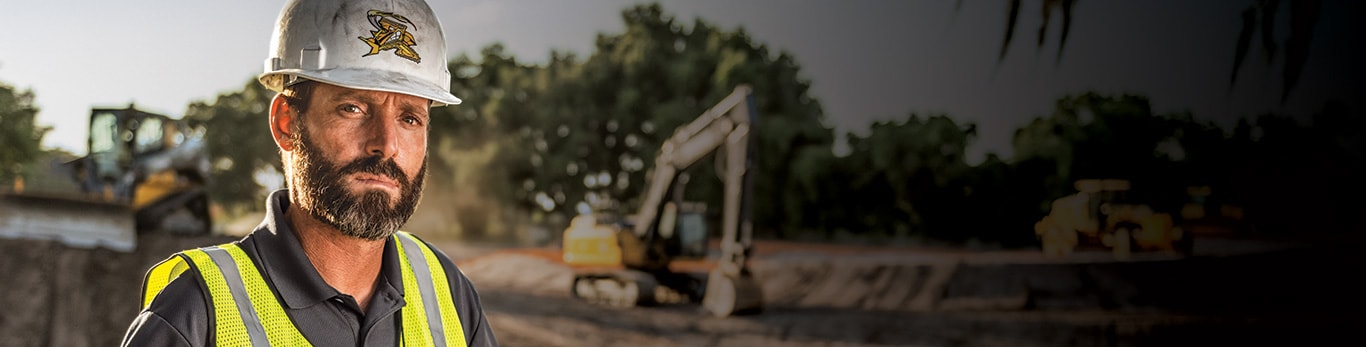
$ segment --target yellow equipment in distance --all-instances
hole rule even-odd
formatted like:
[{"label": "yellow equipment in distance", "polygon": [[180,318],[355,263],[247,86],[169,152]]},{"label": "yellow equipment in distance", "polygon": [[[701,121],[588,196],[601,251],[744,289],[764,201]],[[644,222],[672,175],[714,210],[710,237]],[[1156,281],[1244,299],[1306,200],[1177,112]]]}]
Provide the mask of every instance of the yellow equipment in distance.
[{"label": "yellow equipment in distance", "polygon": [[1187,254],[1193,249],[1193,237],[1174,221],[1171,214],[1155,210],[1151,204],[1133,201],[1128,195],[1132,187],[1130,180],[1116,179],[1085,179],[1074,182],[1077,193],[1057,199],[1052,203],[1050,213],[1035,224],[1034,229],[1036,235],[1041,241],[1044,252],[1051,255],[1062,255],[1069,254],[1080,248],[1101,248],[1111,250],[1117,258],[1126,258],[1136,251],[1158,251]]}]

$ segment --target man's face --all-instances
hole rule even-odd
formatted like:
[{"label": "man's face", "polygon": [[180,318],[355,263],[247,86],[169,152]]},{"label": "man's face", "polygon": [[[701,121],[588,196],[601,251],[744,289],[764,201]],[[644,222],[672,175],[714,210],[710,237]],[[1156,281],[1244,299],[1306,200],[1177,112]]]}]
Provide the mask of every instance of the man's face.
[{"label": "man's face", "polygon": [[425,180],[428,103],[426,99],[401,94],[350,89],[317,83],[303,117],[297,120],[297,135],[291,141],[295,148],[285,157],[290,169],[291,198],[301,209],[349,236],[370,240],[382,239],[389,236],[407,221],[418,203]]}]

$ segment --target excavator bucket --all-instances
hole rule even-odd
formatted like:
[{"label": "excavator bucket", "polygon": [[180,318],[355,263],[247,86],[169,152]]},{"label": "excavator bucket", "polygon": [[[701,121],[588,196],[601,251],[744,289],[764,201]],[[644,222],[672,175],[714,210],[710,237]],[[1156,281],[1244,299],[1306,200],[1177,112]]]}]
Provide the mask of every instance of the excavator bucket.
[{"label": "excavator bucket", "polygon": [[763,309],[763,295],[759,284],[753,276],[748,273],[741,273],[739,276],[728,274],[720,269],[715,269],[709,273],[702,305],[705,310],[717,317],[725,317],[740,314],[755,313]]},{"label": "excavator bucket", "polygon": [[136,224],[134,215],[126,205],[66,196],[0,193],[0,237],[56,240],[72,247],[90,248],[103,247],[122,252],[131,252],[136,246]]}]

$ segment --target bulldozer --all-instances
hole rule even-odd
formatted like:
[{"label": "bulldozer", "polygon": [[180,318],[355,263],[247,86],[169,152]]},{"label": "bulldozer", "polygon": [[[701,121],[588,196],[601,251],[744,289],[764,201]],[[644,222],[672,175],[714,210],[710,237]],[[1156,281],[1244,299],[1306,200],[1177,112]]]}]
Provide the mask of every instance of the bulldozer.
[{"label": "bulldozer", "polygon": [[[645,194],[634,214],[625,215],[608,211],[578,215],[562,233],[562,259],[576,272],[570,295],[591,302],[623,306],[700,302],[703,309],[718,317],[762,311],[762,293],[746,262],[752,253],[751,188],[755,141],[751,131],[755,121],[751,89],[741,84],[728,96],[693,121],[678,128],[662,145],[649,172]],[[709,259],[709,230],[707,205],[682,199],[690,176],[685,170],[715,152],[724,184],[718,259],[704,277],[673,268],[681,261]]]},{"label": "bulldozer", "polygon": [[124,252],[135,250],[137,232],[148,232],[183,234],[206,234],[212,232],[206,184],[210,169],[208,155],[202,136],[203,130],[188,125],[185,121],[137,109],[131,104],[125,108],[91,108],[86,155],[52,167],[45,178],[63,184],[28,185],[20,178],[9,192],[0,193],[0,236],[9,237],[58,240],[68,245],[87,248],[102,247]]},{"label": "bulldozer", "polygon": [[1189,254],[1193,247],[1193,238],[1170,213],[1158,211],[1151,202],[1144,202],[1131,196],[1132,181],[1121,179],[1082,179],[1074,183],[1077,193],[1060,198],[1052,202],[1050,212],[1034,225],[1034,230],[1041,243],[1044,253],[1051,255],[1063,255],[1070,254],[1079,249],[1105,249],[1113,252],[1116,258],[1126,259],[1134,252],[1166,252],[1180,254]]}]

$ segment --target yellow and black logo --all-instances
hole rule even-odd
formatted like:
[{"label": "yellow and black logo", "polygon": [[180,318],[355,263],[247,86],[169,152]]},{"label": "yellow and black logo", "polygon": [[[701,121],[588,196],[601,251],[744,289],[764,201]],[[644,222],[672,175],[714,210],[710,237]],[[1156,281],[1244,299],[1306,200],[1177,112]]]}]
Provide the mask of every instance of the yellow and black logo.
[{"label": "yellow and black logo", "polygon": [[363,56],[371,56],[385,50],[393,50],[396,55],[418,63],[422,60],[417,52],[411,47],[417,44],[414,37],[408,30],[410,26],[415,29],[416,25],[403,16],[376,10],[370,10],[367,14],[368,20],[376,30],[371,30],[372,37],[357,37],[367,43],[371,48],[369,52]]}]

